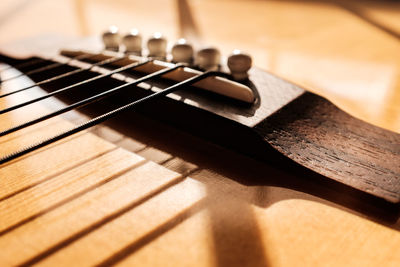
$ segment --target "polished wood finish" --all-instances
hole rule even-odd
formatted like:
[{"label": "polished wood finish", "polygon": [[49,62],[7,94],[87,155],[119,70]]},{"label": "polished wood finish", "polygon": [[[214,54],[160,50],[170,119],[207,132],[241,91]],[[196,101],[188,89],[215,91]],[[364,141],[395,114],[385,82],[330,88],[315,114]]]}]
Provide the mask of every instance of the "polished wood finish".
[{"label": "polished wood finish", "polygon": [[[266,266],[299,265],[304,266],[327,265],[397,266],[400,261],[399,254],[400,240],[398,214],[387,220],[381,215],[367,213],[371,204],[355,199],[348,199],[352,194],[291,177],[287,174],[258,164],[250,159],[214,146],[162,124],[139,118],[137,125],[126,125],[132,137],[124,137],[110,130],[97,131],[103,137],[111,137],[118,144],[185,176],[190,173],[189,185],[178,183],[167,190],[155,190],[125,217],[117,216],[111,225],[96,217],[96,197],[106,192],[108,187],[86,198],[93,200],[90,212],[83,205],[82,210],[96,222],[97,228],[89,228],[90,219],[68,221],[67,226],[51,212],[40,208],[40,201],[29,203],[24,209],[37,204],[37,220],[47,222],[54,218],[53,226],[42,239],[34,237],[48,248],[56,246],[57,236],[50,235],[63,224],[64,243],[40,262],[70,265],[76,260],[85,263],[111,263],[162,266],[169,265]],[[188,6],[192,11],[197,27],[181,30],[175,26],[175,2],[155,6],[149,14],[148,2],[139,1],[128,8],[126,1],[115,1],[111,15],[108,1],[76,1],[76,6],[70,1],[41,1],[28,4],[1,28],[4,42],[30,31],[31,35],[46,29],[75,34],[78,23],[62,24],[68,20],[75,21],[73,11],[77,6],[77,14],[82,24],[77,28],[84,33],[98,33],[111,23],[131,28],[132,12],[141,11],[137,21],[146,33],[160,29],[160,21],[153,19],[155,14],[162,20],[165,33],[175,37],[179,32],[200,33],[204,43],[219,44],[224,52],[238,46],[256,55],[257,65],[324,95],[353,115],[377,125],[399,132],[399,43],[396,39],[350,13],[329,2],[251,1],[226,1],[190,1]],[[367,12],[370,17],[398,32],[398,9],[395,4],[374,2],[354,3]],[[12,242],[12,231],[4,236],[15,249],[13,263],[21,255],[21,262],[28,259],[22,257],[40,253],[39,243],[31,244],[20,229]],[[44,225],[32,221],[20,228],[29,233],[35,229],[46,230]],[[228,16],[234,16],[245,7],[251,17],[237,22]],[[34,169],[36,163],[32,162],[7,175],[17,175],[17,171]],[[48,155],[59,155],[77,148],[73,146]],[[209,27],[217,22],[228,24],[235,27]],[[13,118],[6,119],[3,115],[1,122],[13,123]],[[21,26],[19,18],[32,18]],[[227,15],[226,21],[220,22],[220,13]],[[3,1],[4,5],[12,5],[17,1]],[[50,24],[45,21],[49,16],[54,18]],[[196,205],[198,198],[207,200]],[[74,169],[80,173],[81,164]],[[231,163],[241,162],[240,167]],[[14,210],[13,215],[23,214]],[[45,159],[57,160],[56,156]]]},{"label": "polished wood finish", "polygon": [[[234,149],[285,170],[295,173],[305,173],[323,176],[396,204],[400,203],[400,135],[369,124],[350,116],[327,100],[288,82],[254,68],[251,72],[246,85],[253,90],[257,98],[252,105],[233,101],[230,99],[201,92],[204,84],[195,83],[192,88],[188,87],[178,91],[164,101],[159,101],[137,108],[133,112],[139,111],[198,136],[204,137],[218,144]],[[64,99],[69,99],[72,104],[81,93],[88,97],[119,85],[119,81],[128,81],[132,77],[139,77],[168,67],[163,65],[150,63],[130,71],[126,71],[115,78],[103,79],[97,84],[90,83],[65,95]],[[149,95],[161,89],[147,84],[137,88],[124,90],[105,102],[109,105],[123,106],[133,100]],[[163,78],[178,81],[188,78],[180,70],[163,75]],[[135,57],[130,60],[119,61],[111,64],[111,70],[121,66],[144,60]],[[61,80],[57,83],[43,84],[43,88],[50,91],[66,86]],[[62,52],[72,58],[81,53]],[[164,88],[173,83],[162,83],[161,78],[158,86]],[[209,80],[208,85],[217,87],[216,80]],[[35,75],[34,80],[41,81],[46,78]],[[189,68],[185,72],[190,73]]]}]

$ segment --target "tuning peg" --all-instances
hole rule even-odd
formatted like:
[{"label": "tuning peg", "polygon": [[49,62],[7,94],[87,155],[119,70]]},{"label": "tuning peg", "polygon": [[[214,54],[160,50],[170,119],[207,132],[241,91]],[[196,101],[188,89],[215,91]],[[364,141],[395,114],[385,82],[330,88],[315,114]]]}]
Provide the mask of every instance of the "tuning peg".
[{"label": "tuning peg", "polygon": [[187,43],[185,39],[179,39],[178,41],[173,47],[171,51],[172,57],[174,62],[176,62],[191,63],[193,60],[193,56],[194,52],[193,47],[189,44]]},{"label": "tuning peg", "polygon": [[141,54],[142,46],[142,37],[137,29],[132,29],[130,32],[123,37],[122,42],[125,47],[125,52],[139,55]]},{"label": "tuning peg", "polygon": [[197,52],[196,58],[195,62],[198,67],[205,70],[218,70],[221,59],[221,55],[218,49],[214,48],[206,48]]},{"label": "tuning peg", "polygon": [[252,65],[252,61],[251,57],[247,54],[243,53],[239,50],[235,49],[233,52],[228,58],[228,60],[227,64],[232,76],[235,80],[244,80],[248,78],[248,72]]},{"label": "tuning peg", "polygon": [[119,50],[119,47],[121,39],[120,36],[118,27],[114,26],[112,26],[107,30],[109,31],[104,32],[102,36],[102,39],[106,49],[113,50]]},{"label": "tuning peg", "polygon": [[167,41],[162,35],[161,33],[157,32],[148,40],[147,45],[147,46],[149,53],[149,57],[164,58],[166,57]]}]

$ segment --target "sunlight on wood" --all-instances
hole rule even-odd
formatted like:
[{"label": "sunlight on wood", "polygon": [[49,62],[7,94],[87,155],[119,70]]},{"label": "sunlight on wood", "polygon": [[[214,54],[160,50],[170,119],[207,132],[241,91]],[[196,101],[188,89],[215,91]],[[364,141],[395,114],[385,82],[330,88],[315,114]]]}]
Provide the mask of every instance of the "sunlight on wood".
[{"label": "sunlight on wood", "polygon": [[[133,27],[138,28],[146,38],[156,31],[162,31],[171,42],[181,37],[188,37],[206,45],[216,45],[221,48],[226,57],[234,48],[239,48],[252,54],[256,65],[303,86],[326,97],[353,115],[369,122],[394,131],[400,132],[400,52],[399,40],[369,24],[350,11],[343,8],[344,2],[338,1],[303,2],[289,1],[187,1],[186,11],[191,13],[191,32],[181,30],[175,1],[130,1],[61,0],[56,2],[48,0],[32,2],[7,0],[2,2],[0,17],[0,43],[10,42],[17,39],[44,33],[56,33],[86,36],[99,34],[110,25],[118,25],[124,32]],[[398,15],[399,9],[388,3],[366,2],[356,2],[348,6],[358,9],[370,19],[395,32],[399,32],[400,19]],[[379,72],[385,76],[392,76],[390,81],[374,85],[377,98],[364,104],[364,95],[358,87],[366,82],[360,71],[352,66],[353,61],[364,62],[368,65],[388,65],[388,73]],[[315,62],[331,58],[346,69],[349,75],[354,74],[353,82],[335,75],[337,70],[327,67],[316,70]],[[302,59],[296,66],[286,58],[287,53],[301,55]],[[188,32],[189,36],[179,36],[180,33]],[[32,23],[24,23],[27,18],[31,18]],[[335,86],[330,83],[331,79],[336,79]],[[8,14],[8,10],[12,10],[13,14]]]},{"label": "sunlight on wood", "polygon": [[[388,222],[363,213],[365,207],[350,207],[337,200],[347,193],[328,188],[320,193],[310,181],[288,181],[281,173],[266,169],[261,182],[247,179],[258,171],[259,163],[234,154],[229,164],[221,163],[228,152],[219,147],[203,148],[204,143],[192,143],[187,147],[178,142],[174,146],[179,152],[168,150],[170,143],[181,137],[167,136],[162,144],[141,135],[126,137],[110,128],[100,126],[90,132],[83,132],[0,167],[0,266],[36,263],[45,266],[95,265],[148,266],[318,266],[398,266],[400,261],[400,218],[393,213]],[[393,1],[364,1],[326,0],[317,1],[195,0],[1,0],[0,5],[0,46],[11,42],[15,51],[29,51],[33,48],[23,40],[33,36],[46,36],[41,39],[43,46],[54,47],[52,33],[76,37],[93,36],[99,40],[101,32],[111,25],[117,25],[123,33],[132,28],[139,28],[145,40],[155,32],[161,31],[171,44],[183,36],[194,43],[196,49],[211,45],[219,48],[225,58],[234,49],[238,48],[251,54],[255,65],[327,98],[344,110],[358,118],[393,131],[400,132],[400,3]],[[53,119],[0,138],[0,157],[69,128],[74,124],[59,118]],[[49,111],[39,103],[24,109],[0,115],[0,131]],[[30,96],[17,94],[0,100],[0,110],[22,102]],[[1,84],[0,94],[12,91],[21,83],[30,84],[25,79]],[[162,137],[166,132],[163,125],[153,130],[151,122],[144,126]],[[195,161],[186,151],[196,151]],[[242,162],[246,162],[247,172],[242,174]],[[16,75],[12,70],[1,77]],[[224,168],[228,175],[220,174]]]}]

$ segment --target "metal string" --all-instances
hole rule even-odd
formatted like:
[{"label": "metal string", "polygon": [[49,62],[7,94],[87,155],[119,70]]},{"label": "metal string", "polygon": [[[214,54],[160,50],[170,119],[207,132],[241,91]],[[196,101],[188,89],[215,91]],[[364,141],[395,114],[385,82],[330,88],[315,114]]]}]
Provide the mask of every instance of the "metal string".
[{"label": "metal string", "polygon": [[20,150],[6,156],[0,159],[0,164],[3,164],[17,158],[55,142],[96,125],[114,117],[127,110],[132,109],[138,105],[158,98],[169,94],[180,89],[185,86],[192,84],[205,78],[212,75],[220,75],[216,72],[205,72],[176,84],[156,93],[150,95],[134,101],[90,120],[61,133]]},{"label": "metal string", "polygon": [[94,55],[88,54],[82,54],[84,55],[79,55],[75,57],[69,59],[64,63],[57,62],[49,65],[32,70],[25,73],[21,73],[15,76],[5,79],[2,80],[2,83],[14,80],[15,79],[19,78],[26,75],[31,75],[37,73],[43,72],[44,71],[53,69],[60,66],[66,65],[72,61],[75,60],[79,60],[87,58],[92,56]]},{"label": "metal string", "polygon": [[7,66],[4,68],[0,70],[0,73],[6,71],[10,69],[16,68],[17,69],[27,67],[35,64],[38,63],[45,61],[47,59],[39,58],[33,58],[35,59],[30,59],[29,61],[16,64],[17,65],[11,65]]},{"label": "metal string", "polygon": [[[116,93],[123,89],[127,88],[129,86],[134,86],[158,76],[165,74],[183,66],[183,65],[178,64],[171,68],[166,68],[147,75],[133,81],[111,89],[98,94],[91,97],[86,98],[80,101],[57,110],[51,113],[44,115],[40,117],[13,127],[6,130],[0,132],[0,137],[11,133],[43,121],[77,108],[81,108],[82,107],[96,102],[107,97]],[[148,62],[137,63],[136,67],[139,66],[147,63]]]},{"label": "metal string", "polygon": [[47,94],[27,101],[10,107],[2,110],[0,110],[0,114],[3,114],[11,111],[28,105],[46,99],[50,97],[72,89],[77,87],[81,85],[84,85],[91,82],[102,78],[107,77],[120,72],[143,65],[151,61],[152,60],[148,60],[138,64],[137,62],[132,63],[104,74],[99,75],[94,77],[71,85],[57,90]]},{"label": "metal string", "polygon": [[[51,78],[38,82],[26,87],[7,93],[0,95],[0,99],[1,98],[17,93],[45,84],[63,78],[79,73],[85,71],[89,70],[96,66],[100,66],[116,62],[125,58],[125,56],[121,56],[123,57],[113,57],[90,65],[90,66],[83,68],[81,68],[55,76]],[[90,55],[90,57],[99,56],[97,55]]]}]

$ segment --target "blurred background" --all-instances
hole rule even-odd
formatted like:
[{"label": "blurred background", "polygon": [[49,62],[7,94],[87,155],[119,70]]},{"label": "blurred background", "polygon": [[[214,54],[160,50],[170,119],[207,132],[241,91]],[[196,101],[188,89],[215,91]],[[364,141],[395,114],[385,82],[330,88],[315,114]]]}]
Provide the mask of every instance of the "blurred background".
[{"label": "blurred background", "polygon": [[222,53],[226,56],[236,48],[249,52],[253,57],[256,66],[282,77],[326,97],[346,111],[359,118],[393,131],[400,132],[400,1],[339,1],[215,0],[28,0],[0,0],[0,45],[23,39],[51,34],[58,34],[70,36],[88,36],[99,35],[111,25],[117,25],[123,33],[133,27],[139,29],[145,38],[157,31],[162,32],[172,43],[183,36],[198,47],[212,45],[221,49]]}]

